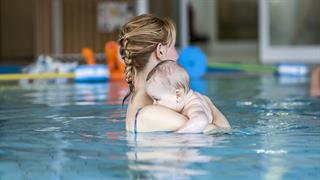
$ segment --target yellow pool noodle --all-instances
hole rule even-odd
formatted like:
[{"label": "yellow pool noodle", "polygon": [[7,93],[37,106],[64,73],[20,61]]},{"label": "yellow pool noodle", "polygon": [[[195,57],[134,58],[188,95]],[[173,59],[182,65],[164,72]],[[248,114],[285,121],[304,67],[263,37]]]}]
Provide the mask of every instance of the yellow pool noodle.
[{"label": "yellow pool noodle", "polygon": [[73,73],[45,73],[29,74],[25,74],[19,73],[21,74],[0,74],[0,81],[16,80],[25,79],[47,79],[64,78],[74,78],[75,76],[75,74]]}]

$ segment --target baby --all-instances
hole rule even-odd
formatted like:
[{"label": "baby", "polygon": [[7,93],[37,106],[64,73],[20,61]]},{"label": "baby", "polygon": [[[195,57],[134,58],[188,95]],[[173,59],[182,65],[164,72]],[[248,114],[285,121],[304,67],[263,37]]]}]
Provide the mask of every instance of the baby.
[{"label": "baby", "polygon": [[205,129],[213,120],[212,112],[206,101],[202,95],[198,93],[191,90],[189,86],[189,77],[187,73],[184,68],[183,68],[174,61],[170,60],[166,60],[159,63],[151,70],[147,77],[146,82],[146,91],[149,96],[154,100],[154,104],[165,106],[169,108],[186,116],[188,120],[184,126],[177,131],[179,133],[202,133]]}]

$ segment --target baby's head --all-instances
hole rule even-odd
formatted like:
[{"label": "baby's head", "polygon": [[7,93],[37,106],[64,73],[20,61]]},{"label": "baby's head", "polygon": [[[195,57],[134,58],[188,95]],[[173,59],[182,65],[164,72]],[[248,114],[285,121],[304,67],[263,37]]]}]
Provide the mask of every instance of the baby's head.
[{"label": "baby's head", "polygon": [[189,77],[186,71],[179,65],[175,61],[169,60],[165,60],[167,61],[162,61],[155,66],[149,73],[146,80],[146,91],[150,97],[154,100],[154,104],[159,104],[167,107],[176,111],[181,111],[184,105],[184,99],[190,90],[189,81]]}]

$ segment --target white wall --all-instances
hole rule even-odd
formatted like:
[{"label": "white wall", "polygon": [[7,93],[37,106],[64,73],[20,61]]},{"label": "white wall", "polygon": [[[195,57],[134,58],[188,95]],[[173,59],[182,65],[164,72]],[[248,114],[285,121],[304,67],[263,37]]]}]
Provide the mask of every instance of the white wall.
[{"label": "white wall", "polygon": [[194,22],[195,20],[195,31],[200,34],[206,35],[210,38],[209,46],[213,46],[212,45],[215,40],[216,27],[215,29],[216,22],[215,24],[215,4],[216,2],[212,0],[189,0],[189,3],[191,3],[194,9],[194,13],[195,17]]},{"label": "white wall", "polygon": [[211,0],[189,0],[189,1],[192,5],[194,8],[195,12],[196,32],[200,33],[201,34],[205,34],[210,36],[210,38],[211,40],[214,36],[215,29],[214,28],[214,24],[215,18],[214,20],[215,14],[214,16],[215,7],[214,9],[215,2]]}]

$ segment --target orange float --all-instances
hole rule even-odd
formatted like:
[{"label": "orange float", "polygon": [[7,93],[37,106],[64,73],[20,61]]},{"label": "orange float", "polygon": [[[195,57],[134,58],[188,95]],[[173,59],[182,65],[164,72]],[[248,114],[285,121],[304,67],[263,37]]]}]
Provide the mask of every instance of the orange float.
[{"label": "orange float", "polygon": [[84,57],[87,64],[88,65],[95,65],[96,63],[94,56],[93,50],[90,48],[82,48],[82,54]]},{"label": "orange float", "polygon": [[114,41],[110,41],[105,44],[105,55],[107,59],[107,64],[109,68],[110,72],[110,80],[123,80],[125,79],[124,74],[125,65],[120,57],[119,50],[119,45]]}]

